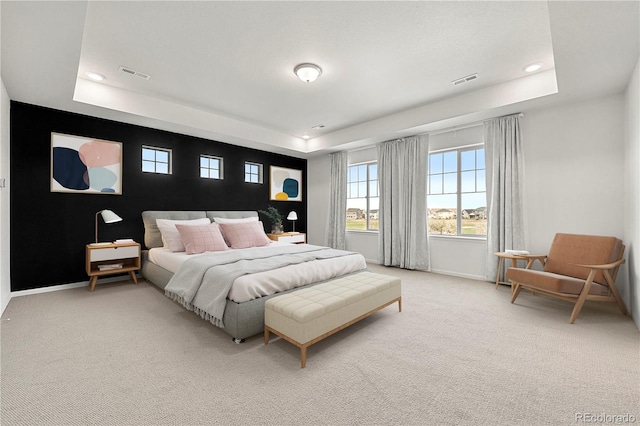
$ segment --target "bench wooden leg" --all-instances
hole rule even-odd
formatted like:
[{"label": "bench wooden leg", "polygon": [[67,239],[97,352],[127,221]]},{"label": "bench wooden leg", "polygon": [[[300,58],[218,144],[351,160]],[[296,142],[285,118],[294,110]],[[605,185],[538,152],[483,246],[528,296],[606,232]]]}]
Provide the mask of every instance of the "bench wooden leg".
[{"label": "bench wooden leg", "polygon": [[305,368],[306,366],[306,357],[307,355],[306,350],[308,348],[304,345],[300,347],[301,353],[301,368]]},{"label": "bench wooden leg", "polygon": [[264,331],[264,344],[267,345],[269,343],[270,335],[268,327],[265,326]]},{"label": "bench wooden leg", "polygon": [[398,299],[398,306],[399,312],[402,312],[402,301],[401,297],[399,298]]}]

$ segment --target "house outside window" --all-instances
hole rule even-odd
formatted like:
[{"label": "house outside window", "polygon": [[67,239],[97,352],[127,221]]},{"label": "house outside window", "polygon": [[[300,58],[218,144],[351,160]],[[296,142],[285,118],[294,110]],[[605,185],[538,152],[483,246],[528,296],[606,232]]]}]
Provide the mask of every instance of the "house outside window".
[{"label": "house outside window", "polygon": [[428,212],[428,231],[430,235],[439,235],[485,237],[487,232],[486,188],[485,171],[485,152],[483,144],[467,147],[429,153],[429,164],[427,198]]},{"label": "house outside window", "polygon": [[147,146],[142,146],[142,171],[144,172],[162,174],[171,174],[171,156],[172,152],[170,149]]},{"label": "house outside window", "polygon": [[223,179],[223,159],[220,157],[211,156],[207,155],[200,155],[200,178],[217,179]]},{"label": "house outside window", "polygon": [[245,162],[245,183],[254,183],[263,184],[263,165],[258,163]]},{"label": "house outside window", "polygon": [[379,200],[378,185],[377,162],[353,165],[348,167],[347,172],[347,195],[346,230],[370,230],[377,231],[379,228]]}]

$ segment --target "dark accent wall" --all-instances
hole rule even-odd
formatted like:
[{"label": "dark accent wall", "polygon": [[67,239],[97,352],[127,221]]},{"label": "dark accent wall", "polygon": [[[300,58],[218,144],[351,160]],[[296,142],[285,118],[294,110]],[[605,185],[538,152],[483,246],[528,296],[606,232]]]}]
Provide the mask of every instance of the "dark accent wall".
[{"label": "dark accent wall", "polygon": [[[293,209],[299,214],[295,230],[306,231],[306,160],[214,141],[11,101],[10,144],[11,192],[10,196],[11,268],[11,290],[15,291],[85,281],[85,246],[94,240],[95,213],[109,208],[124,219],[120,223],[106,224],[99,219],[99,240],[112,241],[117,238],[132,238],[143,244],[143,228],[141,212],[145,210],[263,210],[269,205],[276,207],[284,217]],[[50,192],[51,132],[119,142],[123,144],[122,195],[67,193]],[[271,165],[302,170],[302,188],[303,202],[269,201],[269,169]],[[173,163],[171,176],[141,172],[141,145],[171,148]],[[203,179],[199,177],[199,157],[202,153],[224,158],[224,180]],[[263,164],[264,184],[244,183],[244,161]],[[261,215],[266,230],[270,229],[270,222]],[[284,220],[285,229],[290,230],[291,222]]]}]

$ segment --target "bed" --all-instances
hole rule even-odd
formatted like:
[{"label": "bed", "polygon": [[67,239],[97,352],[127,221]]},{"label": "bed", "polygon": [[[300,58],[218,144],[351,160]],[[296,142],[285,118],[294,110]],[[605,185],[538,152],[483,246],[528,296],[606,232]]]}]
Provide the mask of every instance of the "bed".
[{"label": "bed", "polygon": [[[142,274],[145,279],[165,291],[166,295],[220,328],[227,333],[238,343],[251,336],[262,333],[264,328],[264,303],[270,298],[366,269],[366,262],[361,254],[305,244],[298,245],[275,242],[271,242],[261,247],[243,248],[193,254],[173,248],[169,249],[158,224],[166,231],[166,221],[208,221],[212,222],[227,220],[231,222],[258,221],[257,211],[143,211],[142,216],[144,227],[144,241],[146,248],[142,254]],[[214,301],[221,296],[212,296],[209,289],[213,287],[224,294],[223,300]],[[230,288],[226,290],[224,281],[225,279],[230,281]],[[246,270],[240,270],[238,265],[245,265]],[[215,309],[216,302],[221,310]]]}]

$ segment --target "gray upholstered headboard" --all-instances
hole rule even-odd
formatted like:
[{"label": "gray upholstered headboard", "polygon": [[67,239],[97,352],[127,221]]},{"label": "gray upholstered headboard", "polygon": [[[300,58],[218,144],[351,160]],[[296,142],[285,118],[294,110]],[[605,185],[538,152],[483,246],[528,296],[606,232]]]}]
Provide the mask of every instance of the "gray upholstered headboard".
[{"label": "gray upholstered headboard", "polygon": [[257,211],[142,211],[142,217],[145,231],[144,234],[144,243],[147,248],[162,247],[163,245],[161,235],[156,223],[156,219],[187,220],[203,218],[208,217],[212,222],[214,217],[231,218],[235,218],[258,217]]}]

